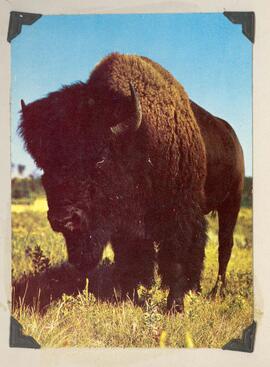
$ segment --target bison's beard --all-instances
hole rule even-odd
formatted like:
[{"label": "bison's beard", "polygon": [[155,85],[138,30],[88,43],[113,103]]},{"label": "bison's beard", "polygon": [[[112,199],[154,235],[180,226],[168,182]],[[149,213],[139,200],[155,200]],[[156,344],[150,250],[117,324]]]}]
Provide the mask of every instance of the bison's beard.
[{"label": "bison's beard", "polygon": [[101,260],[102,252],[105,246],[109,239],[107,233],[104,231],[97,231],[99,232],[80,234],[81,233],[64,234],[66,242],[68,255],[68,259],[69,263],[73,265],[81,271],[86,272],[90,271],[97,266],[100,260]]},{"label": "bison's beard", "polygon": [[100,220],[101,225],[97,227],[93,230],[89,230],[83,233],[78,231],[63,233],[66,241],[69,263],[73,265],[81,271],[86,272],[90,271],[98,265],[101,259],[103,250],[107,243],[111,240],[112,236],[116,235],[124,237],[129,236],[127,237],[142,240],[148,238],[145,228],[145,224],[143,218],[136,213],[138,215],[132,217],[126,216],[117,216],[110,218],[111,220],[104,221]]}]

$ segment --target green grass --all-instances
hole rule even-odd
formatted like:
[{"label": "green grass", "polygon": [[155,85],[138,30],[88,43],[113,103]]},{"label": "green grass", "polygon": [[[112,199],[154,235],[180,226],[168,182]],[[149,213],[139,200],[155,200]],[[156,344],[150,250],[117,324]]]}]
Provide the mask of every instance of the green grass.
[{"label": "green grass", "polygon": [[[201,282],[202,288],[201,294],[188,293],[185,298],[185,311],[181,314],[167,314],[166,309],[167,290],[161,289],[158,274],[151,289],[139,288],[139,295],[142,302],[142,307],[134,306],[131,301],[110,303],[106,300],[101,300],[108,290],[112,293],[111,276],[113,252],[110,246],[106,248],[103,255],[103,262],[97,271],[89,275],[89,281],[81,278],[77,272],[66,264],[66,249],[62,236],[52,231],[46,218],[46,214],[39,202],[39,210],[17,210],[13,206],[13,250],[12,254],[14,294],[13,315],[23,326],[24,334],[33,336],[43,347],[61,347],[65,346],[94,347],[221,347],[232,339],[240,337],[243,330],[253,321],[252,254],[252,210],[247,208],[241,209],[235,233],[235,243],[228,269],[226,294],[225,298],[208,299],[207,294],[215,283],[217,272],[217,218],[208,217],[209,225],[205,264]],[[100,293],[101,297],[97,297],[92,294]]]}]

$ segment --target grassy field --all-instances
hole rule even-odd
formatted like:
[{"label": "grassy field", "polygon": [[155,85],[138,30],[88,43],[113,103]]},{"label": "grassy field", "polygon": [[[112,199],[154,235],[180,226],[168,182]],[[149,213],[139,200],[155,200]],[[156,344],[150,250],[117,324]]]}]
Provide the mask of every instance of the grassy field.
[{"label": "grassy field", "polygon": [[215,283],[217,271],[217,220],[209,215],[208,243],[206,249],[205,267],[202,277],[202,294],[195,294],[191,292],[185,296],[185,311],[181,314],[166,314],[166,290],[161,289],[158,274],[151,289],[138,288],[142,307],[134,306],[131,301],[111,303],[107,299],[115,292],[111,282],[113,266],[113,251],[109,245],[105,248],[100,266],[85,279],[81,278],[79,273],[66,263],[66,249],[62,236],[52,231],[46,218],[46,199],[38,198],[33,205],[12,205],[13,235],[12,267],[13,287],[13,315],[23,326],[24,333],[33,337],[44,347],[62,347],[66,346],[91,347],[210,347],[219,348],[232,339],[240,337],[244,328],[251,324],[253,317],[252,256],[252,211],[248,208],[241,208],[235,233],[235,243],[228,269],[227,276],[228,281],[225,298],[210,299],[207,295]]}]

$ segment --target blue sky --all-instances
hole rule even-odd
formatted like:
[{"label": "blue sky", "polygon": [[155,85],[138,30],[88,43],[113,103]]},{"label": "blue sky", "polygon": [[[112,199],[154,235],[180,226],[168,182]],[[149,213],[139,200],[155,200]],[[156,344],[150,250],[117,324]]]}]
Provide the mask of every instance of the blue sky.
[{"label": "blue sky", "polygon": [[11,112],[12,122],[12,162],[26,164],[27,173],[34,171],[35,166],[30,156],[24,150],[22,142],[16,131],[18,124],[21,97],[27,103],[43,97],[48,93],[58,89],[63,85],[79,80],[85,81],[93,68],[103,57],[113,51],[148,56],[159,63],[172,73],[183,86],[192,99],[210,112],[228,121],[234,128],[244,149],[246,171],[246,175],[252,175],[252,43],[241,33],[241,26],[233,24],[221,13],[210,14],[156,14],[108,15],[43,16],[31,26],[23,26],[21,34],[12,40],[12,90]]}]

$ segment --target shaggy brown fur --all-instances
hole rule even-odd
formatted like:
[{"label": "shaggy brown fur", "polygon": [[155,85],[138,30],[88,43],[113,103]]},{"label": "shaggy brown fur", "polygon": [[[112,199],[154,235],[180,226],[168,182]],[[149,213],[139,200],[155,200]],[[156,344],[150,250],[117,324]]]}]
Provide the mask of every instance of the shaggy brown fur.
[{"label": "shaggy brown fur", "polygon": [[[188,97],[183,88],[177,88],[140,57],[127,55],[113,54],[103,60],[92,73],[88,81],[90,95],[102,106],[100,111],[96,111],[98,121],[108,118],[109,124],[113,122],[111,116],[118,120],[125,120],[129,117],[117,102],[117,98],[126,100],[130,94],[128,82],[131,81],[139,95],[143,116],[143,127],[141,135],[147,135],[148,152],[155,165],[155,173],[159,180],[159,190],[164,182],[167,190],[169,185],[173,185],[175,190],[182,188],[201,193],[206,174],[206,163],[205,150],[200,131],[192,112]],[[102,116],[104,107],[106,105],[106,116]]]},{"label": "shaggy brown fur", "polygon": [[[47,97],[23,107],[20,130],[27,148],[44,172],[43,180],[49,207],[48,218],[54,230],[62,232],[66,240],[69,260],[83,271],[96,266],[107,241],[111,241],[115,252],[116,269],[115,276],[125,293],[131,294],[139,283],[149,283],[153,275],[153,266],[155,258],[154,241],[159,243],[158,263],[163,282],[169,286],[168,308],[174,304],[181,309],[185,292],[198,287],[203,263],[206,231],[203,213],[206,201],[204,195],[207,170],[206,152],[202,134],[191,108],[189,99],[184,90],[169,74],[156,64],[137,56],[113,54],[105,58],[93,71],[87,83],[78,83],[51,94]],[[110,129],[122,122],[127,126],[133,114],[134,108],[131,96],[131,83],[136,92],[142,111],[142,121],[138,130],[116,135]]]},{"label": "shaggy brown fur", "polygon": [[[208,213],[212,211],[217,211],[219,218],[219,266],[218,279],[212,293],[215,294],[218,287],[218,280],[221,280],[223,289],[225,285],[225,277],[227,265],[230,258],[233,245],[233,233],[240,207],[242,193],[244,181],[244,159],[242,149],[238,139],[232,127],[225,121],[212,115],[194,102],[190,101],[191,107],[202,134],[206,150],[207,166],[207,175],[204,190],[204,201],[202,206],[204,213]],[[174,79],[170,73],[158,64],[145,57],[141,57],[147,62],[155,68],[166,80],[177,88],[181,94],[182,86]]]}]

